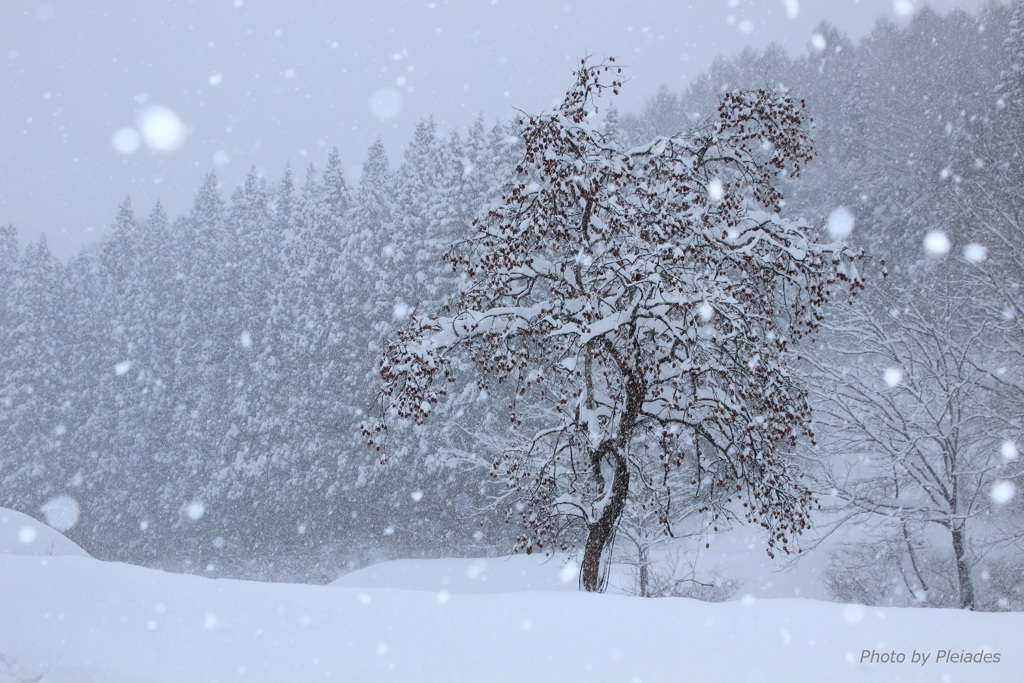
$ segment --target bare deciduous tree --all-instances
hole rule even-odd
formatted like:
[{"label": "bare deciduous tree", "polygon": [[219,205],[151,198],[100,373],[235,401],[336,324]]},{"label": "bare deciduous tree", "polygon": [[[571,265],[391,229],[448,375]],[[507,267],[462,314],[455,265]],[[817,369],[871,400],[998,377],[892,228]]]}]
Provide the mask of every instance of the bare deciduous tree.
[{"label": "bare deciduous tree", "polygon": [[897,570],[907,591],[922,601],[942,604],[941,594],[927,577],[939,567],[947,567],[954,604],[967,609],[977,608],[975,565],[1015,536],[999,533],[997,525],[1014,483],[1022,475],[1014,454],[1001,445],[1017,437],[1013,420],[1000,412],[993,390],[987,343],[992,336],[989,326],[961,284],[936,277],[927,294],[891,291],[872,307],[857,307],[829,327],[832,352],[812,362],[815,374],[816,431],[823,439],[817,450],[822,464],[823,484],[841,501],[839,521],[860,523],[859,551],[847,552],[846,575],[833,579],[848,596],[868,589],[856,588],[873,567],[891,566]]}]

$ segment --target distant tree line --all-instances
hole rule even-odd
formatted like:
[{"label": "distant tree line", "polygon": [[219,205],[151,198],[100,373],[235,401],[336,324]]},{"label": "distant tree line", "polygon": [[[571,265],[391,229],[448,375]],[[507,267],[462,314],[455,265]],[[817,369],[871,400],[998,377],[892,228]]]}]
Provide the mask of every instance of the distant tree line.
[{"label": "distant tree line", "polygon": [[[299,184],[288,167],[275,183],[252,172],[227,198],[213,173],[200,186],[190,214],[171,220],[158,203],[147,217],[138,217],[129,199],[120,206],[110,235],[64,265],[52,256],[43,239],[19,253],[14,228],[3,229],[0,262],[2,364],[0,368],[0,504],[34,513],[54,494],[69,494],[80,503],[81,520],[69,533],[97,556],[163,565],[185,557],[195,570],[262,558],[300,557],[294,565],[266,569],[268,575],[325,578],[347,562],[366,562],[372,553],[438,552],[472,542],[471,501],[479,498],[479,483],[450,482],[448,469],[423,467],[396,483],[378,471],[358,432],[375,385],[375,357],[382,340],[414,310],[443,298],[454,281],[439,256],[502,185],[512,135],[504,125],[486,129],[481,119],[466,133],[440,138],[432,119],[420,123],[398,169],[391,168],[380,141],[371,147],[358,184],[350,188],[336,150],[321,171],[311,166]],[[370,475],[388,483],[372,490],[364,485]]]}]

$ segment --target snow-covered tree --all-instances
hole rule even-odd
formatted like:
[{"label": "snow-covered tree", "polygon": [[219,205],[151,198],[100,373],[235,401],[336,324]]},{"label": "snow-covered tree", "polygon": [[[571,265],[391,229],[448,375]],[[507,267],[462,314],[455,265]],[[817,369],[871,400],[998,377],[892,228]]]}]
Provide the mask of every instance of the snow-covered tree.
[{"label": "snow-covered tree", "polygon": [[[818,450],[823,464],[822,487],[838,499],[836,524],[855,524],[871,532],[859,532],[854,546],[878,545],[876,563],[889,562],[889,579],[872,594],[840,595],[845,599],[891,600],[901,595],[908,603],[953,604],[972,610],[981,605],[977,589],[986,562],[996,561],[1018,532],[1002,529],[1014,488],[1022,475],[1013,444],[1019,437],[1019,427],[1001,406],[992,378],[998,362],[989,349],[993,323],[947,271],[942,281],[928,283],[929,297],[892,290],[873,307],[857,307],[829,326],[830,349],[814,362],[816,421],[823,438]],[[838,584],[846,590],[870,573],[870,561],[857,570],[854,552],[836,556],[845,578]]]},{"label": "snow-covered tree", "polygon": [[21,257],[18,246],[16,228],[12,225],[0,226],[0,293],[0,328],[6,336],[14,328],[13,321],[15,302],[13,290]]},{"label": "snow-covered tree", "polygon": [[1006,37],[989,58],[989,65],[998,65],[998,84],[994,87],[995,101],[987,92],[981,107],[982,115],[959,122],[956,131],[958,146],[950,166],[955,172],[954,181],[945,191],[954,201],[950,223],[964,261],[969,262],[966,286],[970,288],[974,304],[987,314],[997,353],[1003,356],[1005,372],[992,376],[998,381],[1003,403],[1010,413],[1021,415],[1024,410],[1024,308],[1024,249],[1024,198],[1020,190],[1024,181],[1024,66],[1024,4],[1018,0],[1011,8],[995,6],[988,9],[990,22],[1007,24]]},{"label": "snow-covered tree", "polygon": [[619,149],[592,125],[602,93],[622,87],[612,60],[596,65],[583,64],[558,110],[520,120],[524,154],[499,205],[475,222],[475,234],[453,248],[446,258],[464,278],[459,292],[438,315],[416,316],[385,347],[380,363],[382,419],[365,427],[371,445],[384,446],[389,424],[402,420],[423,423],[455,379],[455,356],[469,357],[478,372],[479,390],[487,392],[497,383],[510,385],[509,422],[527,435],[494,458],[493,473],[508,482],[522,528],[518,551],[583,546],[581,585],[588,591],[603,590],[610,551],[624,508],[641,494],[643,474],[659,469],[666,478],[685,461],[698,473],[683,493],[670,489],[653,504],[670,507],[673,494],[698,495],[711,519],[725,518],[733,507],[767,529],[769,552],[790,550],[793,537],[807,527],[812,495],[784,454],[809,432],[810,411],[803,389],[789,372],[791,345],[819,326],[833,284],[859,289],[853,254],[839,244],[822,245],[807,225],[780,217],[779,177],[796,176],[813,155],[801,103],[767,90],[725,93],[714,120],[687,134],[659,138],[631,150]]},{"label": "snow-covered tree", "polygon": [[[1024,107],[1024,2],[1016,0],[1009,23],[1009,31],[1005,41],[1006,65],[1000,73],[999,83],[996,90],[999,95],[998,107],[1006,107],[1016,111],[1019,117],[1020,110]],[[1018,118],[1017,124],[1018,132],[1022,127]]]},{"label": "snow-covered tree", "polygon": [[[10,290],[4,293],[10,302],[4,316],[8,327],[2,343],[0,362],[3,378],[0,382],[0,431],[9,450],[0,461],[0,490],[22,505],[41,503],[70,478],[69,468],[74,466],[64,449],[73,429],[69,431],[70,385],[74,378],[73,355],[67,352],[73,345],[73,332],[68,322],[68,299],[63,277],[64,268],[49,250],[45,236],[28,246],[18,263],[7,263]],[[7,235],[6,257],[17,256],[11,230]]]}]

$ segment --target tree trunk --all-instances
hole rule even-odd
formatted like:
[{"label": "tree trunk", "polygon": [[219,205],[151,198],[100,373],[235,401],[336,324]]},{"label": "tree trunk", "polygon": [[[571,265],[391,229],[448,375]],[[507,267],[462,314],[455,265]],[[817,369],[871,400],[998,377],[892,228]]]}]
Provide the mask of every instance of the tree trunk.
[{"label": "tree trunk", "polygon": [[[902,525],[903,538],[914,573],[915,578],[919,586],[919,590],[923,597],[923,601],[927,601],[929,589],[921,572],[916,558],[916,554],[912,545],[907,527],[906,520],[902,520]],[[911,587],[907,586],[911,593],[915,594],[915,598],[919,598],[916,591]]]},{"label": "tree trunk", "polygon": [[592,456],[599,462],[603,458],[614,464],[614,474],[608,498],[597,520],[589,524],[581,570],[581,578],[584,589],[589,592],[602,592],[605,588],[601,570],[601,561],[606,551],[610,549],[629,492],[630,478],[626,449],[637,422],[646,392],[646,384],[631,372],[625,376],[626,398],[624,409],[617,428],[615,438],[603,441]]},{"label": "tree trunk", "polygon": [[639,546],[639,566],[638,570],[639,590],[641,597],[650,597],[649,561],[647,548],[643,546]]},{"label": "tree trunk", "polygon": [[961,609],[975,610],[975,599],[966,554],[966,544],[965,531],[962,525],[952,527],[951,532],[959,589],[959,605]]},{"label": "tree trunk", "polygon": [[602,592],[605,587],[601,574],[601,559],[613,539],[619,519],[623,511],[629,487],[629,473],[625,457],[620,453],[616,453],[616,466],[609,498],[598,519],[589,525],[581,569],[581,576],[583,587],[587,592]]}]

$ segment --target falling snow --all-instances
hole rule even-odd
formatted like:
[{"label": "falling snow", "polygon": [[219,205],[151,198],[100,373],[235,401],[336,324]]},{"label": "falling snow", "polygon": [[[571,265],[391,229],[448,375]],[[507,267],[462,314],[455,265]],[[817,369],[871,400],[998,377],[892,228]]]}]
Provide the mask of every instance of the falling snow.
[{"label": "falling snow", "polygon": [[850,235],[854,228],[855,220],[853,213],[846,207],[840,207],[833,210],[829,215],[827,222],[827,229],[830,236],[835,239],[845,239]]},{"label": "falling snow", "polygon": [[58,531],[65,532],[75,527],[79,520],[81,511],[78,502],[73,498],[67,495],[59,495],[49,500],[40,508],[48,525]]},{"label": "falling snow", "polygon": [[187,133],[185,125],[176,112],[164,106],[158,105],[151,105],[143,108],[138,114],[137,125],[142,138],[149,148],[162,152],[172,152],[181,147],[185,142]]},{"label": "falling snow", "polygon": [[1014,497],[1016,493],[1016,486],[1014,482],[1010,481],[997,481],[992,486],[990,494],[992,501],[998,505],[1004,505],[1010,502]]},{"label": "falling snow", "polygon": [[929,231],[925,237],[924,242],[925,251],[932,256],[942,256],[949,252],[951,244],[946,234],[942,231]]},{"label": "falling snow", "polygon": [[402,108],[402,96],[396,89],[389,87],[385,87],[379,89],[374,92],[370,100],[370,107],[374,115],[381,119],[387,120],[397,117]]},{"label": "falling snow", "polygon": [[724,197],[725,192],[724,185],[721,179],[715,178],[708,184],[708,193],[711,200],[715,202],[720,202]]},{"label": "falling snow", "polygon": [[142,135],[134,128],[125,127],[119,129],[113,134],[111,142],[114,148],[118,153],[126,155],[135,153],[140,147],[142,143]]},{"label": "falling snow", "polygon": [[866,610],[864,606],[855,604],[844,606],[843,611],[843,616],[846,621],[851,624],[858,624],[862,622],[866,615]]},{"label": "falling snow", "polygon": [[965,259],[973,263],[979,264],[985,261],[989,252],[986,247],[980,244],[971,243],[965,246],[963,252]]},{"label": "falling snow", "polygon": [[1018,457],[1018,450],[1014,442],[1006,439],[1000,446],[1000,453],[1004,462],[1016,461]]},{"label": "falling snow", "polygon": [[895,387],[901,384],[903,380],[904,374],[903,370],[896,368],[889,368],[884,371],[883,377],[886,384],[890,387]]}]

